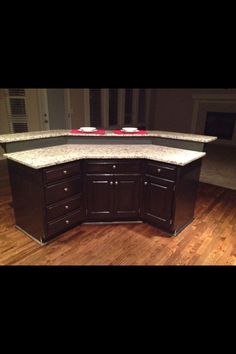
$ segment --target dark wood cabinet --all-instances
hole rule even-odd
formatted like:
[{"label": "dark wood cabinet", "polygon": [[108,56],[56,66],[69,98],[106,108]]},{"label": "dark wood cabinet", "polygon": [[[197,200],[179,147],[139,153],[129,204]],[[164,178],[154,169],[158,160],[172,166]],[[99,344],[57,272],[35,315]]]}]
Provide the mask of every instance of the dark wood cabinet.
[{"label": "dark wood cabinet", "polygon": [[140,161],[126,160],[128,161],[110,160],[91,161],[87,160],[85,164],[86,195],[87,205],[86,214],[89,220],[103,219],[120,220],[131,220],[136,219],[140,214],[140,196],[141,174],[142,162]]},{"label": "dark wood cabinet", "polygon": [[140,192],[141,178],[138,174],[138,176],[130,175],[120,176],[114,176],[114,218],[119,219],[123,219],[127,218],[131,220],[134,218],[135,220],[140,214],[140,196],[141,198]]},{"label": "dark wood cabinet", "polygon": [[201,159],[192,162],[185,166],[177,166],[150,160],[128,159],[88,159],[37,170],[25,166],[13,161],[8,160],[10,178],[16,222],[16,226],[42,244],[69,229],[85,221],[119,221],[144,220],[158,227],[171,235],[176,235],[193,220],[201,163]]},{"label": "dark wood cabinet", "polygon": [[107,160],[103,159],[105,160],[87,160],[84,167],[85,173],[90,174],[140,174],[142,171],[142,164],[140,160],[135,161],[133,160],[129,160],[129,159],[125,161],[123,160]]},{"label": "dark wood cabinet", "polygon": [[63,181],[59,183],[53,184],[45,187],[45,199],[47,204],[55,203],[56,202],[62,200],[79,193],[81,191],[81,187],[80,176],[78,176],[70,179],[66,179]]},{"label": "dark wood cabinet", "polygon": [[47,228],[47,241],[59,234],[64,232],[69,229],[77,225],[81,221],[82,217],[82,213],[81,209],[78,209],[73,212],[68,214],[61,218],[48,223]]},{"label": "dark wood cabinet", "polygon": [[201,158],[184,166],[174,166],[169,164],[152,161],[146,161],[144,169],[142,207],[142,219],[149,222],[162,229],[170,235],[176,235],[194,219],[194,210],[196,201],[199,178],[201,166]]},{"label": "dark wood cabinet", "polygon": [[87,176],[86,179],[86,215],[89,220],[105,220],[113,218],[113,202],[114,198],[113,187],[113,176],[100,175],[98,176]]},{"label": "dark wood cabinet", "polygon": [[84,213],[83,196],[81,174],[79,162],[72,163],[41,169],[33,169],[12,161],[8,161],[8,165],[11,185],[16,224],[17,227],[28,235],[41,243],[44,243],[72,227],[81,223],[84,218]]},{"label": "dark wood cabinet", "polygon": [[62,180],[65,178],[71,177],[79,174],[80,172],[80,163],[78,162],[71,162],[73,163],[62,164],[54,167],[46,168],[45,168],[43,172],[44,182],[47,183],[52,183],[56,181]]},{"label": "dark wood cabinet", "polygon": [[172,210],[175,184],[173,182],[154,177],[149,176],[145,176],[143,184],[143,218],[146,220],[154,223],[161,227],[169,228],[172,223]]},{"label": "dark wood cabinet", "polygon": [[76,209],[82,209],[83,207],[83,202],[82,195],[81,193],[79,194],[74,196],[70,198],[50,205],[46,207],[47,213],[47,218],[49,221],[63,216],[67,213],[72,211]]}]

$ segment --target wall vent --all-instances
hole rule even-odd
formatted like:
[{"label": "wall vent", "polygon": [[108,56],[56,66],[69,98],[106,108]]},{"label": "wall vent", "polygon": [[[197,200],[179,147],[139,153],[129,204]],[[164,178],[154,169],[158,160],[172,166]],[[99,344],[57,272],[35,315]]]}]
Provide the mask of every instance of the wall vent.
[{"label": "wall vent", "polygon": [[8,113],[10,129],[11,132],[14,133],[28,132],[28,121],[26,109],[26,104],[25,89],[21,88],[10,88],[12,89],[8,89]]}]

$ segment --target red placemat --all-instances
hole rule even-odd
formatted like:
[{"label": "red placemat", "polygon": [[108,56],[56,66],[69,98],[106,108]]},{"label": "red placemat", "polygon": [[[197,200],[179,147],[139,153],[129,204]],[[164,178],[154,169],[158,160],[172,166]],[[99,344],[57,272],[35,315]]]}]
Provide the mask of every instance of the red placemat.
[{"label": "red placemat", "polygon": [[139,135],[143,135],[147,134],[147,131],[145,130],[140,130],[136,132],[126,132],[119,130],[113,130],[113,133],[122,135],[125,134],[130,134]]},{"label": "red placemat", "polygon": [[70,132],[74,134],[105,134],[105,130],[102,129],[91,132],[86,132],[75,129],[72,129]]}]

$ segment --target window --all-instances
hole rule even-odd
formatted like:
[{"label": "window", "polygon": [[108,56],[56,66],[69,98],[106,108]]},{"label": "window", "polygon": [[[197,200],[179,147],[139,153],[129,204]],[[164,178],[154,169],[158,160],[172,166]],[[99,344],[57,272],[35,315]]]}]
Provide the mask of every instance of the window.
[{"label": "window", "polygon": [[115,129],[125,126],[136,126],[140,129],[146,129],[149,111],[150,97],[150,89],[125,88],[104,88],[102,89],[86,89],[85,94],[85,113],[86,117],[85,120],[87,125],[94,126],[98,128]]},{"label": "window", "polygon": [[125,92],[125,118],[124,120],[125,124],[129,124],[132,123],[132,113],[133,95],[133,89],[126,89]]},{"label": "window", "polygon": [[140,123],[145,122],[146,106],[146,90],[144,89],[140,89],[139,92],[139,96],[138,113],[138,123]]},{"label": "window", "polygon": [[16,133],[27,132],[28,130],[28,122],[26,109],[25,94],[25,89],[19,88],[15,88],[13,89],[8,89],[8,111],[10,128],[11,132]]},{"label": "window", "polygon": [[90,92],[89,96],[90,108],[90,126],[99,127],[103,126],[102,125],[101,116],[101,89],[90,89],[89,92]]},{"label": "window", "polygon": [[117,125],[118,121],[118,89],[109,89],[109,126],[112,126]]}]

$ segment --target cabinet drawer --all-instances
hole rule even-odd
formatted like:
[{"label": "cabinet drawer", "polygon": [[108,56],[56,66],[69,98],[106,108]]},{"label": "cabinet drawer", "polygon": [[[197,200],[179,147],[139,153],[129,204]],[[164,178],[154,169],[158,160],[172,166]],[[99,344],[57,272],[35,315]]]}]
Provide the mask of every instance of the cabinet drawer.
[{"label": "cabinet drawer", "polygon": [[69,179],[59,183],[48,186],[45,187],[45,195],[46,203],[49,204],[54,203],[58,201],[66,199],[76,194],[80,193],[81,189],[81,178],[79,177],[74,177],[76,178]]},{"label": "cabinet drawer", "polygon": [[116,174],[137,173],[141,173],[141,161],[129,160],[125,161],[113,160],[104,160],[102,161],[87,161],[85,165],[85,169],[86,173],[99,174],[109,173],[110,174]]},{"label": "cabinet drawer", "polygon": [[80,163],[78,162],[73,162],[75,163],[70,163],[61,165],[54,167],[48,168],[44,170],[44,182],[47,183],[51,183],[60,180],[64,178],[70,177],[76,175],[80,173]]},{"label": "cabinet drawer", "polygon": [[76,225],[81,221],[81,217],[82,213],[80,209],[79,209],[67,215],[67,216],[56,221],[48,223],[48,238],[50,238],[55,235],[62,233],[68,229]]},{"label": "cabinet drawer", "polygon": [[176,168],[174,167],[161,164],[153,162],[148,162],[146,168],[146,174],[147,174],[161,178],[167,179],[175,181],[176,177]]},{"label": "cabinet drawer", "polygon": [[47,207],[47,219],[50,220],[58,218],[65,215],[65,214],[69,213],[74,210],[82,207],[82,198],[81,194],[69,199],[66,199],[65,201],[54,204]]}]

